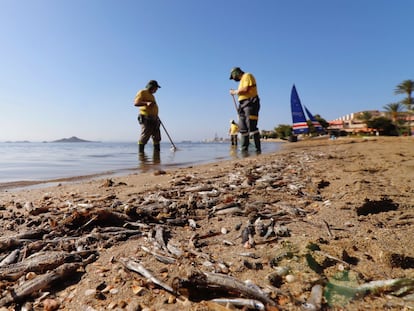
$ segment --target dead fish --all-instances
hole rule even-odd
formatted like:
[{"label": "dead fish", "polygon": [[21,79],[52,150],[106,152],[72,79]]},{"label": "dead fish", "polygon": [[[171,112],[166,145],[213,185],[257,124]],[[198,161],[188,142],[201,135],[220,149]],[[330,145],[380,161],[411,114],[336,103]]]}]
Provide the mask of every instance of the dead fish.
[{"label": "dead fish", "polygon": [[214,188],[213,187],[209,185],[195,185],[197,186],[189,187],[184,189],[185,192],[195,192],[210,191]]},{"label": "dead fish", "polygon": [[229,304],[234,305],[232,306],[243,307],[252,308],[256,310],[265,310],[265,307],[263,303],[257,300],[252,299],[236,298],[230,299],[232,298],[217,298],[210,300],[213,302],[226,305]]},{"label": "dead fish", "polygon": [[263,237],[264,236],[266,232],[266,228],[264,223],[263,222],[260,217],[256,219],[254,223],[255,230],[259,235],[259,236]]},{"label": "dead fish", "polygon": [[15,249],[0,262],[0,267],[6,266],[15,262],[18,257],[20,253],[20,251],[19,249]]},{"label": "dead fish", "polygon": [[209,191],[199,191],[198,194],[205,197],[216,197],[220,195],[221,193],[221,192],[215,189],[213,189]]},{"label": "dead fish", "polygon": [[255,245],[254,237],[253,237],[255,234],[255,229],[253,224],[249,220],[247,225],[243,230],[241,234],[242,242],[243,246],[246,248],[253,248]]},{"label": "dead fish", "polygon": [[321,310],[322,304],[323,291],[323,287],[319,284],[315,284],[312,288],[310,295],[307,302],[302,304],[302,308],[303,310],[312,311],[317,311]]},{"label": "dead fish", "polygon": [[284,226],[277,226],[277,227],[274,231],[277,236],[282,237],[289,237],[291,236],[290,232],[288,228]]},{"label": "dead fish", "polygon": [[167,247],[168,251],[176,257],[178,258],[182,256],[184,252],[183,251],[183,250],[176,246],[171,243],[171,241],[170,240],[167,244]]},{"label": "dead fish", "polygon": [[141,249],[148,253],[152,255],[159,261],[166,264],[172,264],[176,262],[176,259],[163,255],[160,254],[153,251],[152,251],[146,247],[145,246],[141,246]]},{"label": "dead fish", "polygon": [[252,258],[255,259],[261,258],[259,256],[254,253],[250,252],[246,252],[248,253],[239,253],[239,256]]},{"label": "dead fish", "polygon": [[11,289],[9,293],[4,297],[0,301],[0,306],[5,306],[22,299],[49,286],[52,283],[59,279],[63,279],[73,274],[81,265],[78,263],[65,263],[55,269],[50,271],[45,274],[36,277],[26,282]]},{"label": "dead fish", "polygon": [[161,249],[165,251],[168,251],[166,244],[165,239],[166,232],[165,232],[163,227],[158,225],[155,228],[155,240],[158,244]]},{"label": "dead fish", "polygon": [[153,283],[159,286],[169,292],[175,295],[176,294],[173,288],[171,287],[167,284],[159,280],[152,275],[143,265],[136,261],[126,258],[121,258],[120,261],[124,266],[130,270],[131,270],[140,274],[146,278]]},{"label": "dead fish", "polygon": [[28,257],[24,260],[17,263],[8,265],[9,266],[0,267],[0,275],[1,279],[16,279],[28,272],[41,272],[49,270],[55,268],[68,261],[78,261],[81,259],[79,255],[73,254],[69,254],[65,252],[57,251],[52,251],[44,253],[37,253],[32,255]]},{"label": "dead fish", "polygon": [[93,204],[85,203],[79,203],[78,202],[77,207],[86,208],[93,208],[94,206]]},{"label": "dead fish", "polygon": [[274,306],[275,302],[269,298],[267,294],[262,291],[259,287],[251,282],[247,283],[234,278],[233,277],[221,274],[204,272],[206,279],[202,281],[205,282],[209,285],[214,285],[214,287],[221,287],[226,288],[226,290],[237,292],[243,295],[251,297],[269,305]]},{"label": "dead fish", "polygon": [[198,227],[196,221],[193,219],[188,219],[189,226],[194,229],[198,229],[196,228]]},{"label": "dead fish", "polygon": [[243,215],[244,213],[244,211],[239,207],[232,207],[228,208],[220,210],[213,212],[214,215],[225,215],[229,214],[234,215]]},{"label": "dead fish", "polygon": [[266,231],[264,235],[263,234],[264,239],[267,239],[273,235],[277,233],[275,231],[274,229],[275,221],[272,217],[271,220],[269,224],[266,228]]}]

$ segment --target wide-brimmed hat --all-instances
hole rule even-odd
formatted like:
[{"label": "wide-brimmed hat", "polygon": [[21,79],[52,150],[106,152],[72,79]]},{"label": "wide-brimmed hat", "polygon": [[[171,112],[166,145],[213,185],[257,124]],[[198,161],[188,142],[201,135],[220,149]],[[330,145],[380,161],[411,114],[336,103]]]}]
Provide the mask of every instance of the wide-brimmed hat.
[{"label": "wide-brimmed hat", "polygon": [[151,80],[147,83],[146,88],[148,89],[154,87],[161,88],[161,87],[156,80]]}]

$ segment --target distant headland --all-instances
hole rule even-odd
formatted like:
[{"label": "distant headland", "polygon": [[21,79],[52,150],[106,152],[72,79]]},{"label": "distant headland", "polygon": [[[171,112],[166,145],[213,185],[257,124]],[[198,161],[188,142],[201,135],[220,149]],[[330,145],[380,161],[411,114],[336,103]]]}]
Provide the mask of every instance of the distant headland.
[{"label": "distant headland", "polygon": [[94,141],[90,141],[82,139],[81,139],[75,136],[73,136],[69,138],[64,138],[52,141],[50,141],[54,143],[59,142],[65,142],[63,143],[72,142],[92,142]]}]

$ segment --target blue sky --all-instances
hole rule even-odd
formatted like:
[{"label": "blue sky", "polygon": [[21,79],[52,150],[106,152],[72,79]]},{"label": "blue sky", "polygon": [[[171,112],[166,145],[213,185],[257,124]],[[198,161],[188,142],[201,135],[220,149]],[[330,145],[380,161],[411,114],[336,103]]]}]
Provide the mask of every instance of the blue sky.
[{"label": "blue sky", "polygon": [[[410,0],[312,0],[263,0],[253,1],[213,0],[209,1],[185,0],[0,0],[0,141],[13,140],[43,141],[75,136],[90,140],[113,141],[136,141],[140,130],[136,120],[137,108],[133,106],[134,95],[151,79],[156,79],[162,87],[156,94],[162,120],[173,140],[198,140],[228,136],[229,120],[238,118],[228,89],[237,87],[237,83],[228,79],[231,67],[237,66],[255,75],[261,100],[259,129],[270,130],[280,124],[291,124],[290,107],[290,93],[292,85],[296,85],[301,100],[313,114],[319,114],[328,121],[352,112],[375,109],[382,110],[383,106],[404,98],[393,94],[395,86],[407,79],[413,79],[413,23],[414,1]],[[162,141],[169,141],[164,133]]]}]

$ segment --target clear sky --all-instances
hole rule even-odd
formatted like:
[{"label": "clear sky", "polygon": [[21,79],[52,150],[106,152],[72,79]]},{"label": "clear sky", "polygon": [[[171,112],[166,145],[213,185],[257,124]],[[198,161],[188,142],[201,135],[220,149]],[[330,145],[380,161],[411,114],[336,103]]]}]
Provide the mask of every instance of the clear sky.
[{"label": "clear sky", "polygon": [[[145,0],[0,0],[0,141],[13,140],[43,141],[75,136],[89,140],[112,141],[138,141],[137,108],[132,105],[135,94],[151,79],[157,80],[162,87],[155,95],[160,108],[160,117],[174,141],[201,140],[216,136],[227,137],[230,119],[238,119],[229,89],[237,87],[237,83],[229,79],[230,68],[237,66],[255,75],[261,100],[259,130],[271,130],[279,124],[291,124],[290,105],[290,88],[295,84],[302,102],[314,114],[319,114],[328,121],[353,112],[373,109],[382,111],[384,106],[404,98],[393,94],[395,87],[404,80],[414,79],[413,0],[288,0]],[[169,141],[163,132],[163,141]]]}]

